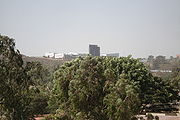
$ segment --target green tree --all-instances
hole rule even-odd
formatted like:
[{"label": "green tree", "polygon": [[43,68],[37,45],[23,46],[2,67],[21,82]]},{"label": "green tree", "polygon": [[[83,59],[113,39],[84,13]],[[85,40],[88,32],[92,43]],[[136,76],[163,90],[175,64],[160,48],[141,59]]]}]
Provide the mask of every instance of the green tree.
[{"label": "green tree", "polygon": [[170,77],[169,76],[169,80],[172,86],[175,86],[173,87],[179,91],[180,91],[180,68],[175,68],[177,69],[174,69]]},{"label": "green tree", "polygon": [[1,108],[3,111],[3,115],[4,115],[8,118],[6,119],[16,120],[20,120],[26,119],[32,115],[28,112],[28,108],[29,100],[27,96],[28,92],[29,80],[28,80],[25,72],[23,66],[23,61],[20,52],[17,50],[15,50],[15,45],[14,40],[6,36],[1,36],[0,34],[0,98]]},{"label": "green tree", "polygon": [[166,63],[167,61],[165,57],[166,56],[162,56],[160,55],[158,56],[157,56],[155,60],[153,62],[153,69],[160,69],[160,65],[162,65]]},{"label": "green tree", "polygon": [[29,88],[30,92],[28,96],[30,97],[28,98],[32,100],[31,101],[29,105],[29,109],[33,115],[45,114],[49,112],[48,108],[46,107],[48,106],[49,92],[50,91],[49,84],[51,79],[51,75],[49,71],[44,67],[42,65],[40,62],[36,62],[35,61],[31,62],[27,62],[25,67],[25,71],[27,75],[28,79],[32,80],[31,81],[31,86]]},{"label": "green tree", "polygon": [[108,119],[115,120],[124,120],[122,119],[130,120],[130,119],[137,111],[138,106],[140,102],[139,101],[139,97],[137,92],[136,89],[133,84],[129,81],[128,80],[123,74],[122,77],[114,84],[108,89],[108,94],[104,98],[105,109],[104,110],[107,115],[108,115]]},{"label": "green tree", "polygon": [[50,82],[51,78],[50,79],[51,75],[50,72],[45,67],[44,68],[40,62],[32,61],[34,62],[26,62],[26,64],[25,69],[27,74],[29,78],[29,80],[30,78],[32,82],[31,84],[35,86],[44,86],[42,87],[48,86],[46,85]]},{"label": "green tree", "polygon": [[29,90],[30,90],[30,94],[28,95],[30,100],[31,100],[31,101],[28,106],[30,112],[34,115],[36,115],[47,114],[48,112],[47,105],[48,107],[48,95],[45,93],[41,91],[35,86],[31,86]]},{"label": "green tree", "polygon": [[[107,119],[117,119],[122,120],[126,118],[128,120],[135,114],[139,111],[141,105],[146,104],[158,102],[163,102],[165,97],[170,96],[172,92],[166,88],[160,89],[161,79],[154,78],[144,65],[144,64],[135,59],[128,57],[115,58],[111,57],[94,57],[88,56],[88,57],[76,59],[61,66],[54,74],[54,86],[50,100],[49,105],[55,110],[57,114],[66,115],[68,119],[86,119],[90,120]],[[160,97],[160,93],[158,94],[153,94],[157,92],[157,91],[166,92],[164,96]],[[170,102],[170,99],[165,100]]]}]

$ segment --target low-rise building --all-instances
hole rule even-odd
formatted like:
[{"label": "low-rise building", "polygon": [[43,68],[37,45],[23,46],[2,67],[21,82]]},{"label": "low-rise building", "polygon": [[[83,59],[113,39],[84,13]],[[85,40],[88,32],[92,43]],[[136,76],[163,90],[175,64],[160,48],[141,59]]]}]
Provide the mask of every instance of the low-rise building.
[{"label": "low-rise building", "polygon": [[102,53],[101,56],[114,57],[119,57],[119,53],[111,53],[105,54],[107,53]]},{"label": "low-rise building", "polygon": [[110,53],[106,54],[106,56],[115,57],[119,57],[119,53]]},{"label": "low-rise building", "polygon": [[55,53],[51,52],[47,52],[49,53],[45,53],[45,57],[52,58],[56,57],[55,56]]},{"label": "low-rise building", "polygon": [[55,56],[56,59],[64,59],[65,54],[63,53],[56,53]]}]

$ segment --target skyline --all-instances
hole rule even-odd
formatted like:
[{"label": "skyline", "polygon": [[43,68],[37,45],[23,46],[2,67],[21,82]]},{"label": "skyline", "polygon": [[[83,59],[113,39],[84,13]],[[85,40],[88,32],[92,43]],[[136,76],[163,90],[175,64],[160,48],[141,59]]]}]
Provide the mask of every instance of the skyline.
[{"label": "skyline", "polygon": [[30,56],[43,56],[47,52],[66,52],[88,53],[88,44],[96,44],[101,47],[101,53],[112,53],[116,52],[120,53],[120,56],[126,56],[130,54],[134,57],[146,57],[150,55],[159,56],[157,55],[174,56],[180,53],[180,1],[178,0],[153,0],[149,1],[139,0],[116,0],[112,1],[104,0],[94,1],[96,0],[88,1],[79,0],[75,1],[69,0],[64,1],[48,0],[44,1],[44,0],[35,1],[17,0],[12,1],[6,0],[0,0],[0,12],[1,16],[0,25],[0,34],[9,36],[10,38],[14,38],[16,42],[16,48],[20,50],[22,54]]},{"label": "skyline", "polygon": [[[60,52],[62,53],[55,51],[57,52],[47,52],[42,56],[36,56],[38,57],[42,57],[46,56],[46,57],[50,55],[51,57],[53,53],[55,56],[55,54],[59,54],[63,55],[61,54],[72,55],[76,55],[74,56],[78,55],[77,56],[81,54],[85,54],[89,55],[88,54],[90,55],[91,54],[90,51],[90,47],[89,49],[89,53],[86,52],[86,53],[85,52],[81,53],[70,52],[64,53],[66,52]],[[138,58],[143,58],[148,59],[148,57],[153,56],[155,58],[161,56],[165,57],[165,59],[168,59],[172,57],[177,58],[179,58],[180,54],[172,55],[168,56],[162,55],[160,54],[155,56],[151,54],[152,55],[149,55],[144,57],[140,57]],[[116,55],[114,54],[118,55],[119,57],[124,57],[123,56],[119,56],[119,55],[119,53],[118,52],[104,53],[100,52],[100,55],[98,56],[104,56],[112,54]],[[93,47],[94,46],[98,46],[100,50],[100,46],[93,44]],[[129,55],[133,57],[130,53],[128,56],[129,56]],[[88,44],[91,45],[92,45],[92,44]]]}]

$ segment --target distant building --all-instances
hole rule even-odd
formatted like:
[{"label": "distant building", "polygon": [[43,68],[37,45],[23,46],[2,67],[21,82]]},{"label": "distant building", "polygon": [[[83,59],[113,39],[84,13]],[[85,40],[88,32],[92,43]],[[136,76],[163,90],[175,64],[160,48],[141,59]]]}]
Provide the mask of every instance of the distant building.
[{"label": "distant building", "polygon": [[101,56],[114,57],[119,57],[119,53],[111,53],[105,54],[107,53],[103,53],[99,56]]},{"label": "distant building", "polygon": [[107,54],[105,53],[101,53],[100,56],[107,56]]},{"label": "distant building", "polygon": [[80,53],[82,54],[78,53],[71,52],[67,53],[56,53],[48,52],[50,53],[45,53],[44,57],[49,58],[59,59],[66,60],[70,60],[80,57],[85,57],[89,55],[90,54]]},{"label": "distant building", "polygon": [[119,57],[119,53],[108,53],[110,54],[106,54],[106,56],[115,57]]},{"label": "distant building", "polygon": [[78,57],[87,57],[89,55],[86,53],[80,53],[79,52]]},{"label": "distant building", "polygon": [[64,59],[65,54],[63,53],[56,53],[55,56],[56,59]]},{"label": "distant building", "polygon": [[52,58],[56,57],[55,56],[55,53],[51,52],[47,53],[45,53],[45,57]]},{"label": "distant building", "polygon": [[100,56],[100,47],[99,47],[96,45],[89,45],[89,54],[93,56]]},{"label": "distant building", "polygon": [[74,52],[70,52],[65,55],[67,55],[76,57],[80,54]]},{"label": "distant building", "polygon": [[65,54],[65,57],[64,58],[68,60],[74,59],[78,57],[78,53],[68,52],[70,53]]}]

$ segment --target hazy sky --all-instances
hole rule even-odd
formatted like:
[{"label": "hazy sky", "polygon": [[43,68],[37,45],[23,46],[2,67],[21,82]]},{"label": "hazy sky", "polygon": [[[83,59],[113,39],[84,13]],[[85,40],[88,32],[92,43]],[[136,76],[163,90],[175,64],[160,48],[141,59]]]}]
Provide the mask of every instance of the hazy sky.
[{"label": "hazy sky", "polygon": [[0,0],[0,32],[2,35],[6,35],[16,40],[16,46],[23,54],[31,56],[43,56],[45,52],[69,52],[88,53],[88,44],[98,44],[101,48],[101,53],[106,53],[119,52],[122,57],[131,54],[135,57],[146,57],[151,54],[156,56],[160,54],[165,56],[180,54],[180,0]]}]

